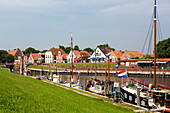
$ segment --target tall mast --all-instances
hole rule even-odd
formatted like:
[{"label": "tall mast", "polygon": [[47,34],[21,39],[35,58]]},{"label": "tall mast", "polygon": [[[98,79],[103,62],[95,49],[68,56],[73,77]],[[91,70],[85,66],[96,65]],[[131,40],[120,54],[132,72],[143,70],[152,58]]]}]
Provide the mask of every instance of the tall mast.
[{"label": "tall mast", "polygon": [[157,5],[156,4],[156,0],[155,0],[154,11],[154,85],[156,88],[156,11]]},{"label": "tall mast", "polygon": [[71,36],[71,61],[72,73],[72,80],[73,78],[73,41],[72,36],[72,32],[70,32]]},{"label": "tall mast", "polygon": [[110,82],[110,60],[108,55],[108,82]]},{"label": "tall mast", "polygon": [[96,64],[96,48],[95,51],[95,80],[96,78],[96,69],[97,71],[96,67],[97,69]]}]

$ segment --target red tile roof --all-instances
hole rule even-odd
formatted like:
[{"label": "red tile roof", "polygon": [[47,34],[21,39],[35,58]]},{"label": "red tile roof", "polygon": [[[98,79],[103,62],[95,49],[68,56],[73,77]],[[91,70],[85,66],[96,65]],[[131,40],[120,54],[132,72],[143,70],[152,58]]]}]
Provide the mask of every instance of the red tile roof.
[{"label": "red tile roof", "polygon": [[113,51],[115,55],[119,58],[122,56],[122,52],[120,51]]},{"label": "red tile roof", "polygon": [[32,56],[34,60],[37,60],[39,56],[39,53],[32,53]]},{"label": "red tile roof", "polygon": [[14,51],[8,51],[8,54],[10,54],[14,56],[16,54],[17,50],[12,50]]},{"label": "red tile roof", "polygon": [[62,52],[61,53],[61,55],[66,54],[68,53],[64,53],[66,52],[62,49],[56,48],[52,48],[47,51],[51,51],[53,55],[58,55],[58,51]]},{"label": "red tile roof", "polygon": [[80,57],[89,57],[89,53],[86,51],[73,50],[73,52],[76,56],[80,55]]},{"label": "red tile roof", "polygon": [[73,52],[76,56],[81,54],[80,53],[78,50],[77,50],[73,50]]},{"label": "red tile roof", "polygon": [[41,55],[45,55],[45,53],[41,53]]},{"label": "red tile roof", "polygon": [[63,54],[63,59],[67,59],[68,54]]},{"label": "red tile roof", "polygon": [[128,55],[132,58],[140,57],[138,58],[142,57],[141,56],[139,52],[137,51],[126,51]]},{"label": "red tile roof", "polygon": [[86,51],[80,51],[80,56],[85,57],[89,57],[90,54]]},{"label": "red tile roof", "polygon": [[141,58],[143,58],[144,55],[151,55],[149,56],[153,57],[155,56],[153,54],[141,54]]}]

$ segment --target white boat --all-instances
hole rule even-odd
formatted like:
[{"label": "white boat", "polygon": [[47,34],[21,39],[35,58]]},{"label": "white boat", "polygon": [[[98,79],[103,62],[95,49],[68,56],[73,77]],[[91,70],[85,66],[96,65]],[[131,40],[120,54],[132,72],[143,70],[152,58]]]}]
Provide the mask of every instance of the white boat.
[{"label": "white boat", "polygon": [[[154,85],[155,89],[154,87],[151,91],[151,85],[148,91],[144,92],[142,92],[142,88],[141,86],[140,95],[140,106],[141,106],[153,109],[153,110],[158,111],[164,109],[164,110],[170,108],[170,91],[166,90],[164,90],[156,88],[156,23],[157,18],[156,14],[157,14],[156,8],[157,10],[156,0],[155,0],[154,9],[154,17],[153,15],[154,19],[153,18],[154,22]],[[120,88],[122,99],[123,101],[134,104],[138,105],[137,104],[137,89],[138,85],[134,87],[130,87],[126,85],[122,85]]]}]

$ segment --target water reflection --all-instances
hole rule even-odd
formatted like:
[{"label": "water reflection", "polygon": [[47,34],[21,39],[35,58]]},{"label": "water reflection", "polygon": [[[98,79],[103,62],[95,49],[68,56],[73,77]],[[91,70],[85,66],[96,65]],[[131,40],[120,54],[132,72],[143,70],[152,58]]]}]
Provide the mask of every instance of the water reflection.
[{"label": "water reflection", "polygon": [[[77,83],[77,80],[80,79],[80,83],[83,87],[84,83],[85,78],[87,80],[89,80],[93,78],[94,80],[95,76],[93,75],[94,76],[84,75],[74,75],[73,77],[74,83]],[[157,78],[156,81],[157,79],[157,84],[161,84],[165,85],[170,86],[170,78]],[[145,77],[132,77],[140,81],[146,82],[147,83],[151,83],[153,84],[154,83],[153,79],[154,80],[153,78]],[[67,80],[68,83],[69,81],[69,77],[72,77],[69,75],[60,75],[61,81],[63,81]],[[112,81],[122,82],[122,78],[115,77],[111,76],[110,79]],[[99,80],[103,80],[103,81],[107,80],[107,77],[103,75],[99,75],[101,76],[97,76],[98,81]],[[124,82],[129,80],[128,79],[126,76],[124,79],[123,77],[123,80]],[[131,78],[130,76],[129,79]]]}]

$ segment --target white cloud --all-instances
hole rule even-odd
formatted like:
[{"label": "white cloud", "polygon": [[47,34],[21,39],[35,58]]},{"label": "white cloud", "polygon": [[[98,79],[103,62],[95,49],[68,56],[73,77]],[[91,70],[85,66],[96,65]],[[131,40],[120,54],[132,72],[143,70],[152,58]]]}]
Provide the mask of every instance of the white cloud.
[{"label": "white cloud", "polygon": [[66,3],[62,1],[48,0],[0,0],[0,6],[3,7],[8,7],[6,8],[13,7],[17,7],[15,8],[20,7],[26,7],[24,8],[35,7],[33,8],[38,7],[48,7],[52,5],[60,5]]},{"label": "white cloud", "polygon": [[128,14],[132,15],[130,14],[136,15],[141,14],[141,12],[145,13],[145,14],[149,12],[149,13],[152,11],[150,11],[153,7],[153,5],[148,0],[144,0],[144,1],[133,2],[129,2],[125,4],[121,4],[116,6],[111,7],[99,10],[98,12],[103,14],[106,15],[110,16],[111,15],[120,15],[125,14],[130,15]]}]

